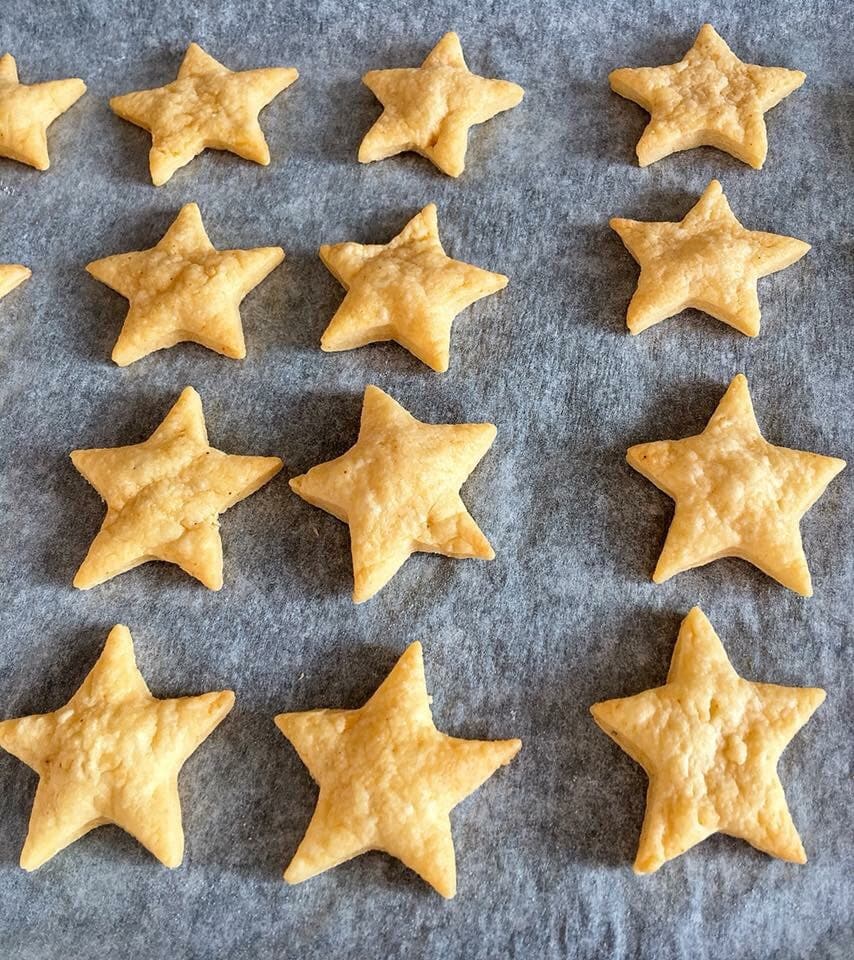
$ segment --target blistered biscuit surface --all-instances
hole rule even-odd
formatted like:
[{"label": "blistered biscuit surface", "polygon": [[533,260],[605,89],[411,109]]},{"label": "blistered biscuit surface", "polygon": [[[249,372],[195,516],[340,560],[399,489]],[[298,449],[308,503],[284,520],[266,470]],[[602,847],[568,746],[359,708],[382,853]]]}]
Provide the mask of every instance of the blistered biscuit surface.
[{"label": "blistered biscuit surface", "polygon": [[692,48],[678,63],[655,67],[623,68],[612,71],[609,77],[611,88],[620,95],[637,103],[652,116],[637,145],[637,156],[642,167],[676,152],[706,145],[719,148],[755,168],[761,168],[767,155],[767,136],[763,114],[803,84],[806,75],[800,71],[755,65],[740,61],[710,24],[706,24],[700,30]]},{"label": "blistered biscuit surface", "polygon": [[521,746],[520,740],[476,741],[453,738],[439,732],[433,723],[420,643],[413,643],[364,707],[353,710],[326,709],[281,714],[274,719],[281,732],[291,742],[321,791],[308,829],[284,875],[289,884],[299,883],[369,850],[383,851],[402,861],[447,899],[456,893],[456,867],[449,812],[517,754]]},{"label": "blistered biscuit surface", "polygon": [[772,445],[762,436],[756,421],[746,378],[741,374],[734,378],[703,433],[680,440],[668,440],[635,445],[628,450],[627,462],[676,501],[675,514],[652,579],[659,584],[677,573],[725,557],[743,558],[796,593],[811,596],[812,584],[799,529],[800,519],[822,494],[830,481],[846,466],[844,460]]},{"label": "blistered biscuit surface", "polygon": [[341,457],[318,465],[290,481],[291,488],[305,500],[349,524],[354,578],[353,600],[360,604],[380,590],[414,552],[432,552],[455,558],[493,559],[492,547],[467,510],[459,494],[460,487],[489,448],[497,432],[493,424],[428,424],[418,421],[391,397],[373,385],[365,389],[359,435],[356,444]]},{"label": "blistered biscuit surface", "polygon": [[33,870],[97,826],[112,823],[127,831],[169,868],[178,866],[183,858],[184,841],[177,778],[183,764],[233,707],[234,693],[223,691],[175,699],[154,699],[136,665],[132,638],[126,626],[116,625],[110,633],[100,657],[77,692],[65,706],[53,712],[0,722],[0,746],[32,768],[40,776],[20,863],[25,870]]},{"label": "blistered biscuit surface", "polygon": [[414,151],[429,159],[444,173],[456,178],[464,171],[469,128],[521,103],[524,92],[521,87],[508,81],[483,78],[470,72],[465,62],[459,38],[455,33],[449,32],[443,36],[420,67],[369,71],[362,79],[384,107],[383,113],[366,135],[359,148],[358,159],[364,164],[408,151]]},{"label": "blistered biscuit surface", "polygon": [[803,846],[790,814],[776,768],[783,750],[826,697],[823,690],[751,682],[741,678],[732,667],[721,642],[705,615],[695,606],[682,623],[665,685],[633,696],[601,702],[590,707],[596,723],[645,770],[649,778],[646,811],[634,868],[638,874],[648,874],[718,831],[740,839],[773,856],[800,864],[807,861]]}]

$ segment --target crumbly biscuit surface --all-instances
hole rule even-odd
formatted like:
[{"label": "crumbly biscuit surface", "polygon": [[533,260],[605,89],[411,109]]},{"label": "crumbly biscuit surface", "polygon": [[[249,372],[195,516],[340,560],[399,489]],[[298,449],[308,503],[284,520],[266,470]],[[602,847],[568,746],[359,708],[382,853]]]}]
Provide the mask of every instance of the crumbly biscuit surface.
[{"label": "crumbly biscuit surface", "polygon": [[293,490],[305,500],[349,524],[354,577],[353,601],[362,603],[384,587],[413,552],[432,552],[455,558],[493,559],[492,547],[467,510],[459,494],[460,487],[489,448],[497,432],[493,424],[428,424],[418,421],[397,402],[374,385],[365,389],[359,437],[355,445],[341,457],[318,465],[289,482]]},{"label": "crumbly biscuit surface", "polygon": [[348,350],[378,341],[395,340],[436,372],[446,371],[449,364],[451,326],[456,315],[472,303],[507,286],[508,278],[450,258],[446,255],[439,239],[436,206],[432,203],[417,214],[393,240],[383,245],[367,245],[351,242],[321,246],[320,256],[326,266],[347,290],[347,295],[321,338],[321,348],[326,351]]},{"label": "crumbly biscuit surface", "polygon": [[806,76],[801,71],[755,65],[740,61],[710,24],[706,24],[700,30],[693,46],[678,63],[656,67],[623,68],[612,71],[609,77],[611,87],[618,94],[637,103],[652,115],[650,121],[637,145],[637,155],[641,166],[646,166],[673,153],[704,145],[716,147],[757,169],[762,167],[767,155],[767,138],[764,113],[802,85]]},{"label": "crumbly biscuit surface", "polygon": [[291,884],[299,883],[371,849],[385,852],[400,860],[448,899],[456,893],[456,867],[449,812],[517,754],[522,744],[519,740],[475,741],[453,738],[437,731],[432,718],[420,643],[410,645],[381,686],[361,709],[352,710],[325,709],[277,715],[274,722],[296,750],[321,790],[310,825],[283,877]]},{"label": "crumbly biscuit surface", "polygon": [[167,700],[154,699],[136,665],[132,637],[126,626],[115,625],[99,658],[78,691],[65,706],[53,712],[0,722],[0,746],[32,768],[40,776],[27,835],[21,856],[21,867],[32,871],[97,826],[113,823],[132,835],[166,866],[177,867],[183,859],[184,840],[177,777],[182,765],[232,708],[235,696],[230,690]]},{"label": "crumbly biscuit surface", "polygon": [[823,689],[790,687],[747,681],[736,674],[714,629],[700,609],[695,607],[682,623],[665,685],[633,696],[597,703],[590,708],[596,723],[649,774],[647,805],[634,870],[641,874],[649,873],[718,831],[742,839],[772,856],[798,863],[807,861],[803,846],[790,814],[776,768],[782,751],[826,697]]},{"label": "crumbly biscuit surface", "polygon": [[628,449],[627,462],[676,501],[675,514],[652,579],[659,584],[677,573],[727,556],[745,559],[788,588],[807,597],[812,594],[811,580],[798,523],[845,465],[844,460],[772,445],[762,436],[756,421],[746,378],[740,374],[734,378],[703,433],[688,438],[639,444]]},{"label": "crumbly biscuit surface", "polygon": [[73,78],[43,82],[29,85],[20,83],[15,58],[7,53],[0,60],[0,155],[44,171],[50,167],[47,140],[47,129],[54,120],[70,108],[86,92],[86,86],[81,79]]}]

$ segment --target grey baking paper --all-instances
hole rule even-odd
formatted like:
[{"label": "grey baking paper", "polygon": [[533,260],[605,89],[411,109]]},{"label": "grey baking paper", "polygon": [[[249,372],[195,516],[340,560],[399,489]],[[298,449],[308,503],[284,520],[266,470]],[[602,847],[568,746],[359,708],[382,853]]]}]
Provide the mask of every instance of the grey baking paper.
[{"label": "grey baking paper", "polygon": [[[0,261],[30,264],[34,277],[0,303],[0,375],[3,544],[0,553],[0,717],[57,709],[84,679],[115,622],[131,626],[141,669],[155,695],[165,697],[233,687],[237,707],[188,762],[180,778],[187,846],[184,865],[170,872],[118,827],[99,827],[29,876],[17,866],[37,779],[25,765],[0,752],[0,956],[16,960],[389,957],[488,958],[826,958],[850,956],[852,924],[851,468],[839,476],[802,523],[816,596],[803,600],[740,560],[721,561],[654,586],[649,578],[672,514],[672,503],[623,461],[629,444],[698,433],[736,372],[747,373],[760,425],[773,443],[851,459],[852,441],[852,257],[854,110],[849,3],[839,2],[600,3],[240,2],[3,1],[0,50],[14,53],[24,82],[83,76],[89,92],[51,127],[49,173],[0,160]],[[645,774],[590,721],[589,704],[664,683],[680,620],[695,603],[708,614],[743,677],[827,688],[827,700],[782,756],[780,774],[810,859],[805,867],[774,860],[731,838],[715,836],[645,879],[630,871],[645,805]],[[437,727],[465,738],[521,737],[523,751],[452,814],[459,875],[458,898],[447,903],[397,861],[373,852],[292,889],[280,877],[312,814],[317,788],[271,718],[281,710],[361,706],[411,640],[422,640]],[[353,444],[365,384],[377,383],[423,421],[494,421],[498,437],[462,493],[498,553],[492,564],[416,555],[369,604],[353,606],[347,526],[292,495],[286,480]],[[282,456],[286,468],[271,484],[224,515],[225,589],[213,594],[172,565],[148,564],[84,594],[70,584],[104,513],[97,494],[71,467],[69,450],[145,440],[188,383],[201,392],[212,444],[229,452]],[[218,248],[283,245],[287,260],[243,302],[248,358],[240,363],[185,344],[120,369],[108,359],[128,304],[83,271],[90,259],[154,245],[185,202],[196,201]],[[455,323],[450,372],[437,376],[394,343],[326,356],[317,342],[344,292],[316,256],[321,242],[386,242],[428,201],[438,204],[441,235],[449,255],[511,276],[509,287],[466,310]],[[806,239],[814,249],[796,265],[760,282],[762,333],[755,341],[693,311],[631,338],[623,323],[638,269],[607,223],[609,216],[678,221],[715,176],[745,226]],[[610,68],[678,61],[708,19],[744,60],[806,70],[807,83],[767,115],[770,149],[762,172],[710,148],[689,151],[640,170],[633,151],[648,115],[607,88]],[[110,113],[109,96],[171,82],[192,39],[232,69],[294,64],[301,78],[261,114],[274,162],[267,168],[210,150],[157,189],[148,180],[149,135]],[[359,79],[368,69],[418,65],[446,29],[458,30],[472,71],[521,83],[524,103],[472,131],[465,174],[452,180],[413,154],[362,167],[355,151],[381,108]]]}]

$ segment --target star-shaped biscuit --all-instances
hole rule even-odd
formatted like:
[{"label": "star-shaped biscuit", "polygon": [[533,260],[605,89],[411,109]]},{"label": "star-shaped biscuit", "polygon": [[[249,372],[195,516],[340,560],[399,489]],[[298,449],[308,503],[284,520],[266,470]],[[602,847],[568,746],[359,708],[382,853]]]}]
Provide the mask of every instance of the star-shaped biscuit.
[{"label": "star-shaped biscuit", "polygon": [[375,342],[394,340],[435,371],[442,372],[448,370],[451,326],[457,314],[472,303],[507,286],[508,278],[450,258],[445,253],[439,238],[436,205],[430,204],[411,220],[393,240],[383,245],[367,245],[351,242],[321,246],[319,253],[325,265],[349,292],[321,338],[321,349],[330,352],[351,349]]},{"label": "star-shaped biscuit", "polygon": [[817,688],[788,687],[747,681],[736,674],[716,633],[700,609],[695,606],[682,623],[665,685],[633,696],[601,702],[590,707],[596,723],[645,770],[649,778],[646,809],[634,870],[647,875],[716,832],[745,840],[764,853],[796,863],[807,862],[804,849],[789,812],[776,767],[783,750],[824,700],[826,692]]},{"label": "star-shaped biscuit", "polygon": [[480,741],[457,739],[439,732],[433,723],[420,643],[411,643],[380,687],[361,709],[323,709],[277,715],[274,722],[296,750],[321,792],[307,831],[283,876],[289,884],[299,883],[370,850],[384,851],[401,861],[448,899],[456,893],[455,856],[449,814],[454,807],[487,780],[500,766],[508,764],[521,748],[520,740]]},{"label": "star-shaped biscuit", "polygon": [[184,841],[177,778],[183,764],[232,709],[235,694],[224,691],[174,699],[154,699],[136,665],[132,639],[128,628],[119,624],[111,630],[101,655],[83,683],[66,705],[53,712],[0,722],[0,746],[33,769],[40,776],[20,864],[26,871],[34,870],[95,827],[113,823],[132,835],[167,867],[177,867],[183,860]]},{"label": "star-shaped biscuit", "polygon": [[283,462],[277,457],[240,456],[223,453],[209,445],[200,396],[188,386],[151,437],[141,443],[116,448],[77,450],[71,454],[72,463],[105,500],[108,513],[73,581],[76,588],[88,589],[148,561],[160,560],[175,564],[214,591],[221,588],[223,581],[223,559],[218,516],[231,506],[255,492],[280,471]]},{"label": "star-shaped biscuit", "polygon": [[614,218],[609,221],[641,268],[637,288],[628,309],[627,326],[634,335],[690,307],[700,310],[750,336],[757,336],[760,326],[760,311],[756,280],[787,267],[805,255],[811,246],[795,238],[745,229],[734,215],[718,181],[712,180],[698,201],[680,222],[648,222]]},{"label": "star-shaped biscuit", "polygon": [[521,87],[508,81],[483,78],[470,72],[465,62],[458,34],[451,32],[445,34],[418,68],[375,70],[364,75],[363,81],[383,105],[383,113],[365,136],[359,148],[358,158],[363,164],[413,150],[428,159],[443,172],[455,178],[464,171],[469,128],[519,104],[525,94]]},{"label": "star-shaped biscuit", "polygon": [[0,157],[6,157],[44,171],[50,166],[47,142],[47,129],[53,121],[70,108],[86,91],[86,86],[81,79],[71,78],[28,85],[19,83],[15,58],[7,53],[0,60]]},{"label": "star-shaped biscuit", "polygon": [[824,491],[829,482],[846,466],[841,459],[775,446],[763,438],[756,420],[745,376],[736,375],[702,433],[688,438],[639,444],[628,449],[627,462],[677,502],[675,513],[652,579],[660,584],[679,572],[726,557],[742,558],[802,596],[812,596],[811,578],[801,540],[799,521]]},{"label": "star-shaped biscuit", "polygon": [[270,163],[269,149],[258,120],[258,112],[298,78],[298,71],[293,68],[266,68],[231,72],[196,44],[190,43],[176,80],[163,87],[112,97],[109,105],[117,115],[149,131],[153,137],[149,158],[152,182],[162,186],[178,170],[207,148],[226,150],[262,165]]},{"label": "star-shaped biscuit", "polygon": [[31,276],[31,270],[23,265],[15,264],[0,264],[0,300]]},{"label": "star-shaped biscuit", "polygon": [[618,94],[637,103],[652,116],[637,145],[636,152],[641,166],[646,166],[673,153],[704,145],[718,148],[757,169],[762,167],[767,154],[767,135],[763,114],[803,84],[806,75],[800,71],[747,64],[738,59],[710,24],[706,24],[700,30],[692,47],[679,63],[656,67],[624,68],[612,71],[609,76],[611,88]]},{"label": "star-shaped biscuit", "polygon": [[155,351],[189,340],[229,357],[243,359],[246,351],[239,309],[242,299],[284,259],[284,251],[279,247],[217,251],[207,236],[197,204],[187,203],[162,239],[152,249],[115,255],[89,263],[86,268],[91,275],[128,299],[131,306],[111,357],[120,366],[125,366]]},{"label": "star-shaped biscuit", "polygon": [[379,591],[415,551],[437,553],[454,558],[494,559],[494,551],[464,505],[458,490],[492,444],[497,430],[493,424],[429,424],[418,421],[390,396],[371,384],[365,389],[359,434],[356,444],[340,457],[318,465],[290,480],[290,486],[301,498],[349,524],[354,578],[353,601],[361,604]]}]

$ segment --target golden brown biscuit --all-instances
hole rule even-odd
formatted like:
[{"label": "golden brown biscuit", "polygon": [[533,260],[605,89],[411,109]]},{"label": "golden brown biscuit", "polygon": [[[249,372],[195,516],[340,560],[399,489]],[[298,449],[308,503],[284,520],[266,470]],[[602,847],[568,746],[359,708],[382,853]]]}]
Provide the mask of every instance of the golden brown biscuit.
[{"label": "golden brown biscuit", "polygon": [[397,236],[385,245],[367,245],[351,242],[320,246],[320,258],[348,292],[321,338],[321,348],[328,352],[353,349],[369,343],[394,340],[435,371],[442,372],[448,370],[451,326],[456,315],[472,303],[507,286],[508,278],[450,258],[445,253],[439,238],[436,205],[429,204],[407,224]]},{"label": "golden brown biscuit", "polygon": [[161,240],[151,249],[106,257],[88,264],[86,271],[130,301],[130,308],[111,357],[120,366],[125,366],[155,351],[188,341],[198,343],[228,357],[242,359],[246,352],[239,306],[245,296],[282,262],[285,252],[279,247],[218,251],[211,243],[204,228],[199,207],[193,202],[182,207],[176,219]]},{"label": "golden brown biscuit", "polygon": [[87,91],[83,80],[73,78],[26,85],[20,83],[15,59],[7,53],[0,60],[0,155],[23,163],[42,171],[47,170],[50,165],[47,142],[47,130],[53,121],[71,107]]},{"label": "golden brown biscuit", "polygon": [[806,855],[788,809],[776,766],[782,751],[826,697],[819,688],[788,687],[747,681],[736,674],[716,633],[700,609],[695,606],[681,624],[666,685],[633,696],[597,703],[590,708],[595,721],[619,746],[644,768],[649,778],[646,809],[634,870],[637,874],[648,874],[718,831],[742,839],[770,855],[797,863],[806,863]]},{"label": "golden brown biscuit", "polygon": [[825,490],[826,486],[846,465],[844,460],[776,446],[764,439],[757,424],[745,376],[736,375],[702,434],[682,439],[639,444],[628,449],[627,462],[676,501],[675,513],[652,579],[660,584],[679,572],[726,557],[742,558],[802,596],[812,596],[811,579],[801,540],[799,521]]},{"label": "golden brown biscuit", "polygon": [[321,790],[308,830],[283,876],[289,884],[299,883],[370,850],[381,850],[400,860],[448,899],[456,893],[456,866],[449,811],[516,755],[521,747],[520,740],[476,741],[453,738],[439,732],[433,723],[420,643],[411,644],[385,680],[364,706],[356,710],[322,709],[277,715],[275,723],[292,744]]},{"label": "golden brown biscuit", "polygon": [[460,499],[459,489],[491,445],[497,431],[493,424],[429,424],[418,421],[390,396],[370,384],[365,390],[359,435],[356,444],[340,458],[318,465],[290,481],[291,488],[305,500],[349,524],[354,575],[353,600],[359,604],[383,588],[413,552],[432,552],[455,558],[494,559],[494,551]]},{"label": "golden brown biscuit", "polygon": [[265,68],[243,71],[230,71],[194,43],[190,43],[176,79],[163,87],[112,97],[109,105],[117,115],[149,131],[153,137],[149,157],[151,177],[154,185],[163,185],[178,170],[207,148],[226,150],[262,165],[270,163],[269,149],[258,120],[258,112],[298,78],[298,71],[293,68]]},{"label": "golden brown biscuit", "polygon": [[698,201],[680,222],[648,222],[613,218],[610,223],[641,268],[638,285],[627,312],[627,326],[634,335],[692,306],[750,336],[758,335],[761,317],[756,280],[787,267],[805,255],[811,245],[794,238],[745,229],[733,214],[719,182],[712,180]]},{"label": "golden brown biscuit", "polygon": [[209,445],[200,396],[192,387],[187,387],[151,437],[141,443],[116,448],[77,450],[71,454],[72,463],[106,501],[107,515],[73,581],[76,587],[86,590],[152,559],[176,564],[213,591],[221,588],[223,581],[223,559],[218,517],[231,506],[255,492],[280,471],[283,462],[277,457],[240,456],[223,453]]},{"label": "golden brown biscuit", "polygon": [[0,264],[0,300],[30,277],[32,273],[30,269],[22,265],[16,264]]},{"label": "golden brown biscuit", "polygon": [[362,78],[383,106],[383,113],[365,136],[359,148],[358,159],[364,164],[408,151],[414,151],[429,159],[444,173],[457,178],[464,170],[469,128],[519,104],[524,94],[522,88],[511,82],[480,77],[468,71],[457,34],[450,32],[445,34],[418,68],[402,68],[370,71]]},{"label": "golden brown biscuit", "polygon": [[620,95],[637,103],[651,114],[651,119],[637,145],[637,155],[641,166],[646,166],[673,153],[703,145],[716,147],[757,169],[762,167],[767,154],[767,135],[763,114],[803,84],[806,75],[800,71],[749,64],[738,59],[710,24],[705,24],[700,30],[693,46],[679,63],[656,67],[624,68],[612,71],[609,76],[611,88]]},{"label": "golden brown biscuit", "polygon": [[154,699],[136,665],[132,638],[127,627],[119,624],[112,629],[100,657],[81,686],[64,707],[53,712],[0,722],[0,746],[35,770],[40,777],[20,862],[24,870],[34,870],[95,827],[110,823],[125,829],[167,867],[177,867],[183,860],[184,841],[177,777],[183,764],[229,712],[234,704],[234,693],[223,691],[176,699]]}]

